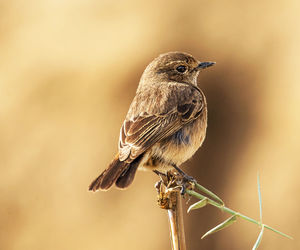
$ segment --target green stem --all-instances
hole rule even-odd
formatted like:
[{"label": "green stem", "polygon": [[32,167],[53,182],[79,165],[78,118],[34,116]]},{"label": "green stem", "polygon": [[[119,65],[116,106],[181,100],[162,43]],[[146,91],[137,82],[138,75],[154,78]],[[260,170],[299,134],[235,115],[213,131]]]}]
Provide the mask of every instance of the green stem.
[{"label": "green stem", "polygon": [[195,181],[194,183],[197,189],[212,197],[214,199],[220,203],[218,204],[223,206],[224,204],[224,202],[215,194],[201,185]]},{"label": "green stem", "polygon": [[262,226],[263,226],[268,229],[281,235],[290,239],[294,239],[292,237],[281,232],[265,224],[260,223],[260,222],[255,220],[251,218],[224,206],[203,195],[200,194],[192,190],[187,189],[186,192],[188,194],[191,196],[193,196],[201,200],[203,199],[207,199],[207,203],[220,209],[221,210],[233,215],[235,215],[242,218],[243,219],[255,224],[256,224],[261,227]]}]

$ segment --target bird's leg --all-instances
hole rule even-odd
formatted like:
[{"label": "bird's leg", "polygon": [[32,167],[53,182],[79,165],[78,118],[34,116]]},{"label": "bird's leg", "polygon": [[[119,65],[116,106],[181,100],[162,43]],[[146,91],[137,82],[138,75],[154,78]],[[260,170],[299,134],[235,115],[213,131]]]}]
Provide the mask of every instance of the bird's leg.
[{"label": "bird's leg", "polygon": [[172,164],[172,166],[182,177],[185,181],[190,182],[196,182],[196,180],[191,176],[190,176],[187,174],[181,169],[176,165],[174,164]]},{"label": "bird's leg", "polygon": [[167,180],[168,180],[167,174],[161,172],[157,170],[153,170],[154,173],[159,176],[160,180],[155,184],[155,188],[156,188],[158,192],[160,189],[162,184],[164,184],[168,182]]},{"label": "bird's leg", "polygon": [[189,185],[192,183],[196,183],[196,180],[192,177],[188,175],[176,165],[174,164],[172,164],[172,167],[177,171],[180,176],[181,174],[182,179],[181,188],[181,195],[183,195],[184,194],[187,187]]},{"label": "bird's leg", "polygon": [[218,202],[219,204],[224,205],[224,202],[215,194],[201,185],[197,183],[197,181],[192,177],[188,175],[182,170],[177,166],[174,164],[172,164],[173,168],[182,176],[181,190],[181,194],[183,195],[188,185],[188,184],[192,184],[192,188],[194,187],[206,194],[208,195]]},{"label": "bird's leg", "polygon": [[153,170],[153,172],[159,176],[159,177],[164,176],[166,177],[167,175],[166,174],[161,172],[157,170]]}]

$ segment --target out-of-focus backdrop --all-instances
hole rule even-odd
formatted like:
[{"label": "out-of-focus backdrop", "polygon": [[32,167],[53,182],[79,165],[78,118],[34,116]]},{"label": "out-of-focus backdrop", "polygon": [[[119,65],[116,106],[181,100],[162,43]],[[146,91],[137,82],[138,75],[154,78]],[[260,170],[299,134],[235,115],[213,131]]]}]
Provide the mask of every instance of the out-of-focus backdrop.
[{"label": "out-of-focus backdrop", "polygon": [[[199,85],[207,95],[209,114],[208,134],[205,143],[192,160],[186,163],[186,171],[225,200],[228,206],[257,219],[259,215],[256,178],[258,170],[261,178],[264,222],[293,236],[295,240],[287,240],[265,229],[260,249],[299,249],[300,159],[300,87],[299,62],[300,50],[299,1],[286,0],[272,1],[214,1],[113,1],[103,0],[23,1],[0,1],[0,205],[0,250],[57,250],[170,249],[167,214],[157,207],[154,184],[158,179],[153,173],[139,172],[132,186],[127,191],[113,190],[94,194],[87,192],[88,185],[108,164],[117,150],[119,130],[145,66],[160,53],[177,50],[189,52],[199,59],[216,61],[218,65],[203,72],[199,77]],[[213,207],[206,207],[186,215],[186,234],[188,249],[251,249],[259,233],[258,226],[240,220],[229,228],[203,240],[199,239],[205,232],[228,217]]]}]

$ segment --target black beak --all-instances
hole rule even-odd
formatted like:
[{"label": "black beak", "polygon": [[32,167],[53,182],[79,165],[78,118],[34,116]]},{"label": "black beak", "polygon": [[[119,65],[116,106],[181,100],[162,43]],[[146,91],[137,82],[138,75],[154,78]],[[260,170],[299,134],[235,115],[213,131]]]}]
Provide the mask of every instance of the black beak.
[{"label": "black beak", "polygon": [[215,64],[217,63],[213,62],[201,62],[197,67],[197,69],[204,69],[214,65]]}]

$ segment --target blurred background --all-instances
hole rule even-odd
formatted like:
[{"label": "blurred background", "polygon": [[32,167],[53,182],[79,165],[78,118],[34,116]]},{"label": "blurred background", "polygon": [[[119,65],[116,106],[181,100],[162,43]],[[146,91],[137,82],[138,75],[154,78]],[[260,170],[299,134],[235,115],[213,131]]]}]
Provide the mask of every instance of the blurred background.
[{"label": "blurred background", "polygon": [[[87,186],[108,164],[116,153],[120,127],[135,92],[140,77],[147,64],[161,53],[175,50],[188,52],[200,60],[216,61],[218,65],[199,74],[199,85],[207,96],[209,111],[208,131],[206,141],[191,161],[185,163],[185,170],[202,184],[219,195],[229,207],[254,218],[259,218],[259,210],[256,178],[259,170],[261,180],[264,222],[294,237],[291,241],[266,230],[259,249],[300,249],[299,216],[300,132],[300,88],[299,59],[300,51],[299,0],[260,1],[186,1],[168,0],[164,1],[52,0],[32,1],[0,1],[0,221],[0,250],[54,249],[59,250],[170,249],[168,222],[166,212],[157,207],[154,183],[159,179],[153,173],[139,172],[132,186],[126,191],[112,189],[108,192],[88,193]],[[240,220],[229,228],[200,241],[200,236],[229,216],[212,207],[206,207],[186,215],[185,222],[188,249],[251,249],[260,231],[256,225]]]}]

